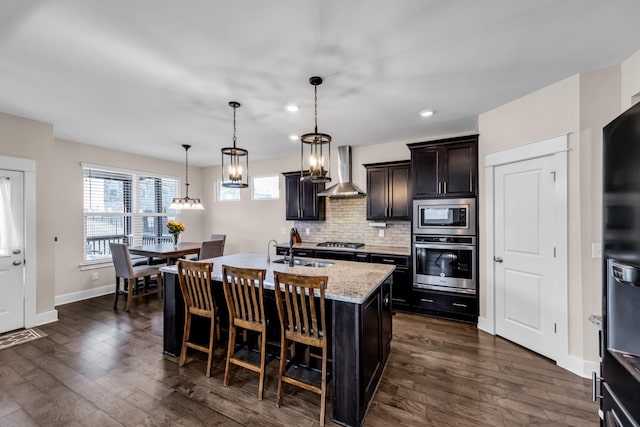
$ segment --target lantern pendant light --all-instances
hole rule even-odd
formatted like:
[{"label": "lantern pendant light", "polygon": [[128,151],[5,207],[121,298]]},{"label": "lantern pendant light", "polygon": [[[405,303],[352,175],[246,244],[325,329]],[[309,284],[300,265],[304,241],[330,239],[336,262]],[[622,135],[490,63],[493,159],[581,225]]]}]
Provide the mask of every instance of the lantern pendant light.
[{"label": "lantern pendant light", "polygon": [[189,198],[189,190],[188,167],[188,151],[191,145],[183,144],[182,146],[185,150],[185,181],[186,193],[184,198],[174,198],[169,206],[169,209],[179,210],[186,209],[202,210],[204,208],[199,198]]},{"label": "lantern pendant light", "polygon": [[233,147],[226,147],[221,149],[222,159],[222,186],[233,188],[248,188],[248,151],[244,149],[236,147],[236,110],[241,104],[232,100],[228,105],[233,108]]},{"label": "lantern pendant light", "polygon": [[314,86],[314,115],[315,125],[314,132],[301,135],[301,181],[307,181],[315,183],[321,183],[330,182],[331,178],[329,173],[330,165],[330,160],[331,136],[327,134],[318,132],[317,117],[317,88],[323,81],[322,77],[314,76],[309,79],[310,84]]}]

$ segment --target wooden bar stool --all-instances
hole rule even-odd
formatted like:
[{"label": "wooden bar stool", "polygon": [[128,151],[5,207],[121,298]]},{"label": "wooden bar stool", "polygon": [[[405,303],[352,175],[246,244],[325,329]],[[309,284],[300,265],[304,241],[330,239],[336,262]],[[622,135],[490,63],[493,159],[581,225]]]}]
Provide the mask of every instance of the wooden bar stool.
[{"label": "wooden bar stool", "polygon": [[[319,394],[321,398],[320,411],[320,426],[324,426],[327,382],[327,350],[325,308],[325,290],[329,279],[325,276],[306,276],[290,274],[274,271],[276,302],[281,325],[281,352],[278,379],[278,386],[276,406],[280,407],[285,382]],[[321,364],[321,373],[309,368],[309,363],[307,358],[307,370],[298,366],[293,353],[293,346],[291,361],[287,363],[287,348],[296,342],[309,346],[320,348],[322,353]]]},{"label": "wooden bar stool", "polygon": [[[215,337],[215,331],[218,320],[218,312],[215,300],[212,295],[211,286],[211,276],[213,267],[213,263],[203,262],[197,262],[185,260],[179,260],[177,266],[180,286],[185,304],[185,317],[184,332],[180,357],[179,360],[179,366],[183,366],[186,358],[187,348],[192,348],[207,353],[208,357],[206,372],[206,376],[210,377]],[[211,323],[208,348],[203,345],[190,341],[192,315],[209,318]]]},{"label": "wooden bar stool", "polygon": [[[229,337],[224,379],[224,385],[229,386],[230,365],[234,364],[259,373],[259,380],[258,399],[262,401],[263,397],[266,357],[266,320],[264,308],[263,282],[267,270],[259,269],[238,268],[224,265],[222,267],[223,274],[224,292],[229,314]],[[259,356],[248,347],[246,331],[257,331],[260,350]],[[237,328],[244,328],[243,339],[243,344],[237,351],[235,347]]]}]

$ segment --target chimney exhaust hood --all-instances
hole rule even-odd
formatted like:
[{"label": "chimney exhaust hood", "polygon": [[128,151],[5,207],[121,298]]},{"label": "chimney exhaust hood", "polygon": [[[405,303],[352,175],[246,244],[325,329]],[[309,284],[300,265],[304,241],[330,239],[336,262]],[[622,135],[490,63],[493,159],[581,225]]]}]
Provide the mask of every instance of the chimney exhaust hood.
[{"label": "chimney exhaust hood", "polygon": [[352,163],[351,154],[351,146],[345,145],[337,147],[338,153],[338,184],[332,186],[317,194],[320,196],[342,198],[365,196],[367,194],[351,182]]}]

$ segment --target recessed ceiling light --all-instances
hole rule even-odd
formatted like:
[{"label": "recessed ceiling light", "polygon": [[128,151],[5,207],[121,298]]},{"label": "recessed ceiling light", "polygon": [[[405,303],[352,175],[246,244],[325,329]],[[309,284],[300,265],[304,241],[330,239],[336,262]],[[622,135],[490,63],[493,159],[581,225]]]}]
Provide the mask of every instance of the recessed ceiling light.
[{"label": "recessed ceiling light", "polygon": [[422,110],[424,111],[420,111],[419,114],[422,117],[429,117],[433,115],[434,115],[435,111],[431,110]]},{"label": "recessed ceiling light", "polygon": [[294,104],[289,104],[285,106],[285,109],[289,112],[294,113],[299,111],[299,106]]},{"label": "recessed ceiling light", "polygon": [[299,136],[295,134],[291,134],[290,136],[289,134],[289,139],[292,141],[297,141],[299,138]]}]

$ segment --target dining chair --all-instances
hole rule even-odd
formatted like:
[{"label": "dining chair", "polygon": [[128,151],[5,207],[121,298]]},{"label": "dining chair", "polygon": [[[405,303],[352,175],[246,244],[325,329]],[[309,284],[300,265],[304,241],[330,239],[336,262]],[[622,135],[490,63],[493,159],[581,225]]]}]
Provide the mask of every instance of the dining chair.
[{"label": "dining chair", "polygon": [[198,259],[202,260],[203,259],[207,259],[222,256],[224,249],[224,240],[210,240],[208,241],[203,241],[201,247],[199,254]]},{"label": "dining chair", "polygon": [[[238,268],[222,265],[224,293],[229,313],[229,332],[228,347],[224,378],[224,385],[228,387],[231,364],[243,367],[259,374],[258,400],[263,400],[263,395],[266,359],[267,326],[264,305],[263,282],[267,271],[262,269]],[[259,358],[248,345],[247,331],[258,332]],[[236,350],[236,342],[237,328],[243,329],[242,342]]]},{"label": "dining chair", "polygon": [[226,241],[226,234],[211,234],[209,240],[222,240],[223,242],[223,248],[224,250],[224,245]]},{"label": "dining chair", "polygon": [[[274,271],[274,284],[276,304],[280,320],[281,334],[281,349],[276,406],[280,407],[285,383],[293,385],[318,394],[321,398],[320,407],[320,426],[324,426],[326,401],[327,377],[327,347],[325,309],[325,291],[329,278],[325,276],[305,276]],[[310,368],[308,358],[304,369],[298,361],[293,350],[296,343],[321,349],[321,372]],[[287,350],[291,346],[291,359],[287,361]]]},{"label": "dining chair", "polygon": [[[219,320],[216,302],[212,294],[211,283],[211,278],[213,263],[178,260],[177,267],[180,287],[185,305],[185,314],[184,331],[179,362],[179,366],[183,366],[186,360],[187,348],[191,348],[208,354],[206,376],[210,377],[214,347],[216,326]],[[191,341],[191,328],[193,315],[210,319],[209,342],[207,346]]]},{"label": "dining chair", "polygon": [[[133,266],[128,246],[126,244],[111,242],[110,249],[115,270],[116,284],[114,303],[114,308],[117,307],[118,298],[120,294],[127,295],[125,310],[129,312],[133,298],[156,294],[161,298],[162,292],[162,275],[157,267],[146,265]],[[156,275],[156,289],[150,289],[150,276]],[[142,293],[138,293],[138,278],[144,278],[144,283]],[[123,290],[120,289],[120,278],[124,279],[125,285]]]}]

